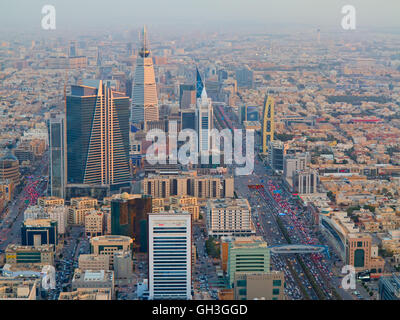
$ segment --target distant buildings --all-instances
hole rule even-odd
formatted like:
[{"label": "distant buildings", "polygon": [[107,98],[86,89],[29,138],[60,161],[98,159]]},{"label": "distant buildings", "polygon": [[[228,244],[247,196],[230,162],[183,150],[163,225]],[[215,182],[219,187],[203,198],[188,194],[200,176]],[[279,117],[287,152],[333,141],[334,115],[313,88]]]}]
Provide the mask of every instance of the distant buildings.
[{"label": "distant buildings", "polygon": [[179,87],[179,105],[181,110],[184,109],[188,109],[196,105],[196,90],[195,85],[189,84],[181,84]]},{"label": "distant buildings", "polygon": [[236,76],[237,84],[239,87],[251,88],[253,87],[254,75],[253,71],[247,66],[244,66],[246,67],[236,69],[235,72]]},{"label": "distant buildings", "polygon": [[97,87],[79,86],[72,86],[71,95],[67,97],[67,159],[68,166],[67,171],[68,183],[107,186],[112,190],[117,190],[121,187],[130,186],[129,149],[129,98],[120,93],[113,90],[100,80]]},{"label": "distant buildings", "polygon": [[191,299],[191,260],[192,262],[191,249],[192,245],[191,240],[192,234],[191,217],[189,213],[181,212],[182,213],[175,212],[171,213],[167,212],[162,212],[158,213],[149,213],[149,299]]}]

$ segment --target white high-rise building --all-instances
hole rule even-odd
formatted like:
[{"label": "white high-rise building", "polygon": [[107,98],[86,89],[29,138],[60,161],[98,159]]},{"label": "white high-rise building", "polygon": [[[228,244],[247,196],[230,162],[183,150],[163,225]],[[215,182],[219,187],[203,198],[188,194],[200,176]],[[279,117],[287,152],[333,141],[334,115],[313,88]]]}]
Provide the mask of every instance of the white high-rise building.
[{"label": "white high-rise building", "polygon": [[209,200],[207,204],[207,224],[208,234],[211,236],[249,236],[256,233],[251,217],[251,208],[248,200],[243,198],[233,199],[224,198],[226,199],[217,199]]},{"label": "white high-rise building", "polygon": [[149,299],[191,299],[191,261],[192,257],[191,250],[192,246],[191,235],[191,216],[189,212],[173,211],[168,212],[150,213],[148,221],[149,231]]},{"label": "white high-rise building", "polygon": [[136,66],[134,76],[132,95],[131,122],[137,125],[144,124],[148,121],[155,121],[159,120],[159,113],[157,92],[155,78],[153,63],[148,43],[146,29],[144,26],[142,34],[142,46],[139,51],[136,62]]},{"label": "white high-rise building", "polygon": [[211,99],[207,95],[205,88],[203,88],[202,92],[201,97],[197,99],[196,114],[196,129],[198,136],[198,147],[199,155],[202,156],[208,157],[210,153],[211,147],[211,138],[210,134],[213,127],[213,112]]}]

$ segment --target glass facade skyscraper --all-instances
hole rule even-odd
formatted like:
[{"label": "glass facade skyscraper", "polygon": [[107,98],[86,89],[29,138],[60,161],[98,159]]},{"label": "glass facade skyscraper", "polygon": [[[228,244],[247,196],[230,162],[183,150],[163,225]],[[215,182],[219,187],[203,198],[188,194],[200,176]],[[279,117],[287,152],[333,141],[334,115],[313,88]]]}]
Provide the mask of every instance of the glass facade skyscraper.
[{"label": "glass facade skyscraper", "polygon": [[119,235],[128,236],[134,239],[133,242],[133,250],[136,252],[147,252],[147,214],[151,212],[152,206],[152,202],[151,197],[140,195],[129,195],[125,193],[118,198],[116,198],[111,201],[111,235]]},{"label": "glass facade skyscraper", "polygon": [[65,116],[61,115],[56,115],[58,116],[51,117],[48,121],[49,142],[50,156],[49,178],[50,184],[50,194],[57,197],[64,198],[65,196],[66,178],[66,148],[65,141],[66,143],[65,130]]},{"label": "glass facade skyscraper", "polygon": [[129,153],[129,98],[122,93],[113,90],[100,80],[97,87],[81,86],[72,86],[71,95],[67,97],[67,182],[73,184],[104,185],[109,186],[111,190],[117,190],[121,187],[129,186],[130,182]]}]

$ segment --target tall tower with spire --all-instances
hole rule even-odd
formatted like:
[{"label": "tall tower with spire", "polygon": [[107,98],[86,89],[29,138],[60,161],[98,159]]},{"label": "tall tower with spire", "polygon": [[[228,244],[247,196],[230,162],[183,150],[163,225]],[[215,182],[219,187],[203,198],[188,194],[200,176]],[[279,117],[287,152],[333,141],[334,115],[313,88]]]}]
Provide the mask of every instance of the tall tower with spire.
[{"label": "tall tower with spire", "polygon": [[131,120],[132,123],[137,126],[145,126],[146,122],[159,120],[159,113],[157,92],[155,78],[154,68],[148,41],[146,27],[144,27],[141,36],[141,46],[136,62],[136,66],[134,76],[132,95]]},{"label": "tall tower with spire", "polygon": [[210,142],[211,138],[210,134],[213,127],[213,112],[211,99],[207,95],[205,87],[203,85],[201,96],[197,99],[196,110],[196,129],[198,137],[198,151],[200,156],[208,158],[211,148]]}]

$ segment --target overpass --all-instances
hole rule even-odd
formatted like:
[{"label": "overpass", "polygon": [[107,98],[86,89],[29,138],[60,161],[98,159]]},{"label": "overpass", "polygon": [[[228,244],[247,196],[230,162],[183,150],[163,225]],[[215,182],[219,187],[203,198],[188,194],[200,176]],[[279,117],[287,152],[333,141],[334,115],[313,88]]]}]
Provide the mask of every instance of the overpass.
[{"label": "overpass", "polygon": [[316,245],[296,244],[286,244],[282,245],[272,245],[268,247],[271,251],[271,253],[276,254],[304,254],[323,253],[329,258],[330,258],[328,246],[324,245]]}]

